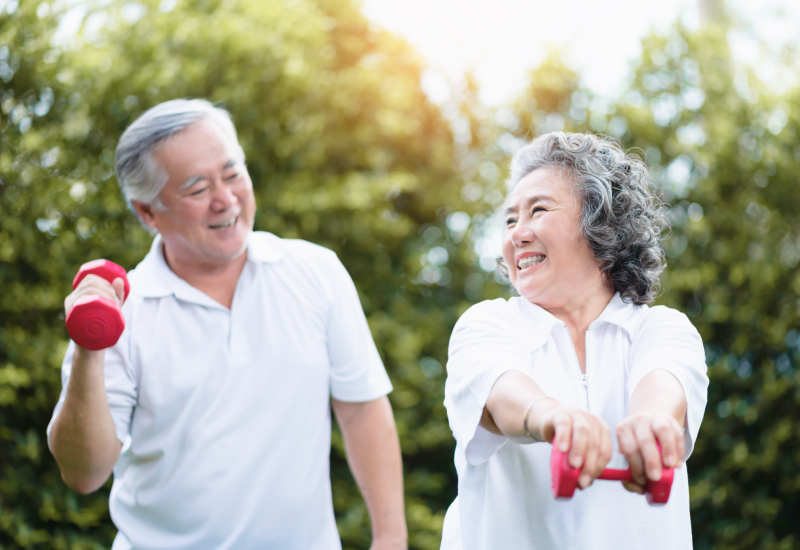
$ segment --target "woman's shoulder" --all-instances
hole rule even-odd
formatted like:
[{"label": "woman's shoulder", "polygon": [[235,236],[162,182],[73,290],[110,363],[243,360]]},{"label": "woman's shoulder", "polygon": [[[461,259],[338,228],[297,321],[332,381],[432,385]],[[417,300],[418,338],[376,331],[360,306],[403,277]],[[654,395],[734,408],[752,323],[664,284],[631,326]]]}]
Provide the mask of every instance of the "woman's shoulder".
[{"label": "woman's shoulder", "polygon": [[655,306],[639,306],[639,317],[636,329],[636,334],[640,335],[644,332],[648,332],[656,330],[661,331],[670,331],[680,332],[687,331],[693,333],[697,333],[697,331],[687,315],[676,309],[661,305]]},{"label": "woman's shoulder", "polygon": [[463,322],[480,321],[486,321],[496,319],[509,319],[517,317],[520,311],[519,298],[515,298],[508,299],[500,298],[490,300],[486,300],[475,304],[470,307],[463,313],[459,319],[459,323]]}]

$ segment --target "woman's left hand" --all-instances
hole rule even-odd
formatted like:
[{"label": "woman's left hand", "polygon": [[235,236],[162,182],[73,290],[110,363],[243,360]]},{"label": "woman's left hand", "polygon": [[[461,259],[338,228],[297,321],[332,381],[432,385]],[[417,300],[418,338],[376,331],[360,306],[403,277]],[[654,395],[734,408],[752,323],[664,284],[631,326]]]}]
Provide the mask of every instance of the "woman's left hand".
[{"label": "woman's left hand", "polygon": [[[635,483],[623,483],[626,489],[644,495],[647,478],[657,482],[661,477],[662,466],[667,467],[681,467],[685,456],[685,446],[683,430],[674,417],[668,414],[648,413],[639,413],[627,417],[617,427],[619,450],[626,458],[631,468]],[[661,453],[659,453],[657,442],[661,444]]]}]

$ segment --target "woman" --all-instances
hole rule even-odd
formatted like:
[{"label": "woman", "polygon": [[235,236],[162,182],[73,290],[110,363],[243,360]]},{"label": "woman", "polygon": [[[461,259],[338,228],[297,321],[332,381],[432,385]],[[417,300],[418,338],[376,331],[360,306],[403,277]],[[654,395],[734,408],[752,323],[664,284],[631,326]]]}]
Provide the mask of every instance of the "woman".
[{"label": "woman", "polygon": [[[505,221],[500,266],[520,297],[478,303],[460,318],[451,337],[444,402],[457,443],[458,496],[445,517],[442,550],[642,548],[669,550],[691,548],[688,481],[683,463],[690,454],[704,413],[708,383],[702,339],[684,314],[662,306],[651,307],[664,263],[660,240],[665,221],[660,202],[651,193],[646,167],[637,157],[626,154],[613,142],[601,136],[555,132],[537,138],[513,156],[504,211]],[[580,468],[579,489],[571,500],[555,500],[550,489],[550,447],[549,442],[568,454],[571,465]],[[662,466],[677,467],[669,503],[652,507],[643,496],[646,479],[660,480]],[[612,466],[624,468],[622,454],[632,470],[636,483],[593,482],[615,454],[619,459]]]}]

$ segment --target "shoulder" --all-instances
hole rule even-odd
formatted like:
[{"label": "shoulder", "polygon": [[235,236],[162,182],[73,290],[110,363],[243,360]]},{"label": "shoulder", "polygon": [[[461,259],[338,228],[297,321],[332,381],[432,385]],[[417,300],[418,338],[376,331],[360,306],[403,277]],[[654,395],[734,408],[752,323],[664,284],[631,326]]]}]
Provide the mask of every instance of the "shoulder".
[{"label": "shoulder", "polygon": [[254,232],[251,237],[251,244],[256,255],[268,255],[277,254],[284,260],[300,262],[317,262],[322,261],[330,263],[339,263],[338,258],[334,252],[322,246],[301,239],[285,239],[267,232]]},{"label": "shoulder", "polygon": [[519,298],[513,298],[509,300],[500,298],[481,302],[472,306],[461,315],[454,328],[454,332],[465,331],[484,328],[490,328],[494,330],[502,328],[509,329],[519,328],[521,320]]},{"label": "shoulder", "polygon": [[643,306],[640,311],[635,337],[639,337],[657,334],[663,336],[667,336],[680,334],[695,335],[699,335],[698,331],[685,314],[675,309],[660,305],[651,307]]},{"label": "shoulder", "polygon": [[466,310],[460,317],[459,322],[465,321],[465,322],[482,320],[487,319],[508,317],[514,315],[517,309],[511,301],[500,298],[492,300],[488,300],[481,302],[475,304]]}]

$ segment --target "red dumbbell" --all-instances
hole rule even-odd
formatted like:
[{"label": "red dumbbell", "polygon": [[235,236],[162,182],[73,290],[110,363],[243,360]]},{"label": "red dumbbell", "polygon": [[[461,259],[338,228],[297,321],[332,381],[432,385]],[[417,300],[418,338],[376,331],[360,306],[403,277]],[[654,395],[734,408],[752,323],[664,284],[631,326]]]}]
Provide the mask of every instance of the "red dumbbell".
[{"label": "red dumbbell", "polygon": [[[80,298],[76,302],[66,318],[66,326],[70,336],[76,344],[91,350],[99,350],[113,346],[117,342],[125,327],[124,319],[117,303],[103,296],[95,295]],[[122,278],[124,282],[124,299],[128,296],[130,288],[124,269],[115,263],[102,259],[85,263],[80,269],[72,284],[74,290],[85,277],[90,274],[99,276],[111,283],[117,278]]]},{"label": "red dumbbell", "polygon": [[[555,497],[571,498],[577,486],[580,469],[571,466],[568,461],[568,453],[563,453],[554,445],[552,449],[551,461],[552,490]],[[668,502],[674,475],[674,468],[662,467],[661,479],[657,481],[647,480],[646,489],[647,499],[650,504],[662,504]],[[634,482],[630,467],[626,470],[612,469],[605,469],[597,479]],[[659,445],[659,453],[662,447]]]}]

